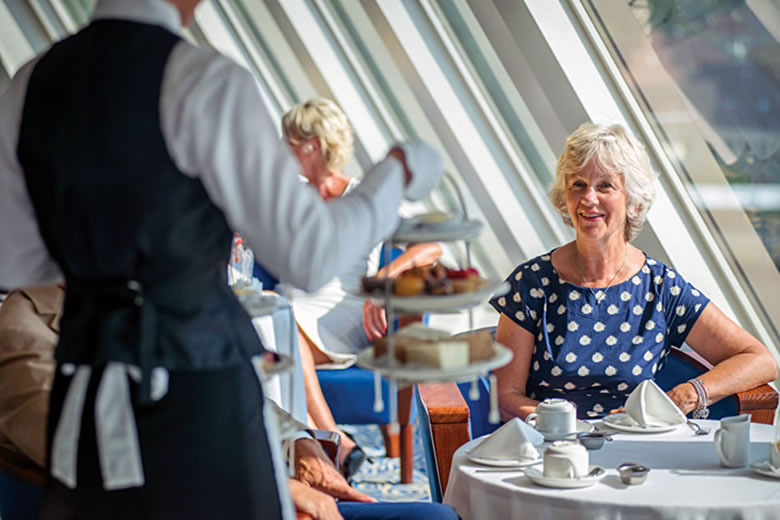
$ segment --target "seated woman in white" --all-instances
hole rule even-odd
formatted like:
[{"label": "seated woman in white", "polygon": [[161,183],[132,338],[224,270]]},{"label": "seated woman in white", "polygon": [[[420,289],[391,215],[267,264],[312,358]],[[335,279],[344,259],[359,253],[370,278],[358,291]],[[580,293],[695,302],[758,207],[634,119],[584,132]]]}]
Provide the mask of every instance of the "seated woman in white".
[{"label": "seated woman in white", "polygon": [[[327,365],[343,368],[353,364],[359,351],[367,347],[372,339],[382,336],[387,327],[384,310],[357,296],[362,276],[377,274],[394,277],[410,267],[431,264],[441,256],[442,248],[436,243],[412,244],[395,260],[377,272],[380,245],[373,252],[313,293],[292,289],[285,292],[292,304],[299,327],[299,340],[306,390],[307,406],[313,427],[340,432],[319,387],[314,365]],[[353,156],[353,131],[345,115],[338,105],[327,99],[315,98],[291,108],[282,118],[283,136],[300,162],[303,176],[325,201],[337,199],[357,185],[359,181],[344,174],[341,169]],[[351,439],[342,435],[342,456],[348,461],[343,467],[349,477],[366,458]]]}]

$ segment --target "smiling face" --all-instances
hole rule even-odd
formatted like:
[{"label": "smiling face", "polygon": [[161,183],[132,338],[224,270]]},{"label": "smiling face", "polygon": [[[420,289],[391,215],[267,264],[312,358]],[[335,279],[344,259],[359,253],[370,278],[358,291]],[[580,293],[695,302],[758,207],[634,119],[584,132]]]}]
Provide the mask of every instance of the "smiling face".
[{"label": "smiling face", "polygon": [[603,170],[595,161],[591,159],[582,170],[569,176],[566,182],[566,204],[570,218],[579,238],[603,241],[607,241],[615,239],[624,240],[625,234],[627,199],[623,175]]}]

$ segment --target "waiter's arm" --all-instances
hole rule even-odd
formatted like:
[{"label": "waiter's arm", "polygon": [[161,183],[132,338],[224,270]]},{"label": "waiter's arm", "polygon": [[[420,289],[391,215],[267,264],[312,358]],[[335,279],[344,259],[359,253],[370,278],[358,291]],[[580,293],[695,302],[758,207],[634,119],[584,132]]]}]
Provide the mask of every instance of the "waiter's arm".
[{"label": "waiter's arm", "polygon": [[210,197],[224,212],[232,228],[240,232],[262,264],[279,277],[309,292],[319,287],[393,231],[398,221],[397,211],[405,185],[404,166],[396,159],[386,159],[373,167],[350,195],[326,204],[316,191],[298,181],[299,166],[287,147],[280,140],[276,126],[266,109],[255,81],[250,74],[228,59],[215,59],[213,52],[180,44],[172,55],[163,86],[162,109],[162,128],[172,156],[183,172],[201,179]]},{"label": "waiter's arm", "polygon": [[0,100],[0,286],[8,289],[53,284],[62,281],[62,276],[58,267],[50,256],[40,235],[32,204],[29,198],[23,173],[17,159],[18,134],[28,79],[37,60],[29,62],[19,69]]}]

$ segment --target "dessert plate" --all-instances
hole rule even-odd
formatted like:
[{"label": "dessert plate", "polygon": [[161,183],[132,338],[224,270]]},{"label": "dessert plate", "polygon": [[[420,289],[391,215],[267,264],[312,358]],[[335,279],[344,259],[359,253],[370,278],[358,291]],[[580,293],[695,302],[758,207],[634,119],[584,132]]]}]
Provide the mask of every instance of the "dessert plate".
[{"label": "dessert plate", "polygon": [[602,418],[603,423],[610,428],[621,431],[633,433],[661,433],[670,431],[685,423],[673,424],[640,426],[629,416],[625,413],[615,413]]},{"label": "dessert plate", "polygon": [[771,465],[768,459],[758,461],[750,464],[750,469],[754,472],[761,475],[780,479],[780,468],[777,469],[772,466]]},{"label": "dessert plate", "polygon": [[[525,475],[534,483],[541,486],[555,488],[580,488],[592,486],[602,479],[607,474],[603,470],[595,476],[585,476],[577,478],[551,477],[544,476],[543,472],[540,468],[531,467],[525,470]],[[589,468],[589,473],[593,472],[598,466],[591,465]]]},{"label": "dessert plate", "polygon": [[480,376],[485,375],[491,370],[506,365],[512,358],[512,352],[503,345],[496,343],[494,356],[489,359],[472,363],[464,367],[446,369],[410,364],[401,364],[397,362],[390,364],[388,356],[384,355],[378,358],[374,357],[374,346],[370,347],[360,352],[357,358],[357,366],[375,371],[386,377],[392,377],[398,380],[411,383],[422,382],[435,382],[468,381]]},{"label": "dessert plate", "polygon": [[560,440],[571,439],[575,438],[577,434],[582,433],[590,432],[594,430],[594,425],[592,424],[578,419],[576,422],[576,431],[569,433],[549,433],[536,429],[543,434],[546,442],[552,442]]},{"label": "dessert plate", "polygon": [[236,290],[236,294],[240,302],[249,315],[254,318],[270,315],[275,312],[279,308],[279,296],[272,294],[264,294],[259,292],[253,291],[240,292]]},{"label": "dessert plate", "polygon": [[[473,291],[448,295],[390,296],[393,308],[413,312],[431,312],[464,309],[480,304],[492,296],[505,294],[509,289],[509,285],[503,281],[488,281],[485,286]],[[380,305],[385,305],[385,296],[380,293],[360,293],[363,297],[370,298],[373,303]]]},{"label": "dessert plate", "polygon": [[483,227],[482,222],[474,220],[465,220],[456,216],[442,222],[430,223],[423,222],[419,217],[414,217],[402,219],[393,236],[393,240],[399,242],[414,242],[468,240],[479,235]]},{"label": "dessert plate", "polygon": [[466,452],[467,458],[471,461],[483,465],[499,467],[516,467],[521,468],[541,463],[543,460],[541,456],[534,459],[509,459],[499,458],[483,457],[472,455],[470,450]]}]

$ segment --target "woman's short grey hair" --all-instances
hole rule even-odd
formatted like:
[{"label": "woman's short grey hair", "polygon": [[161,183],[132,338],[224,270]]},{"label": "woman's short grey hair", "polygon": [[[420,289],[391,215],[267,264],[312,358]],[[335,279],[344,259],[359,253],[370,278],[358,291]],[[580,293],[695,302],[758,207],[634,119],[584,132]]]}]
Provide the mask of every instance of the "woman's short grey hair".
[{"label": "woman's short grey hair", "polygon": [[314,98],[293,107],[283,115],[281,124],[284,137],[289,141],[293,143],[310,139],[315,137],[319,137],[321,153],[328,169],[332,171],[341,170],[351,159],[353,155],[354,132],[346,116],[340,107],[333,101],[323,98]]},{"label": "woman's short grey hair", "polygon": [[593,159],[601,169],[623,175],[627,198],[625,240],[630,242],[639,234],[646,220],[647,213],[652,205],[656,193],[655,180],[657,176],[651,167],[645,147],[624,126],[617,124],[610,125],[585,123],[572,133],[567,140],[556,167],[555,181],[549,196],[556,209],[561,213],[564,223],[573,226],[566,204],[567,181],[569,176],[580,171]]}]

